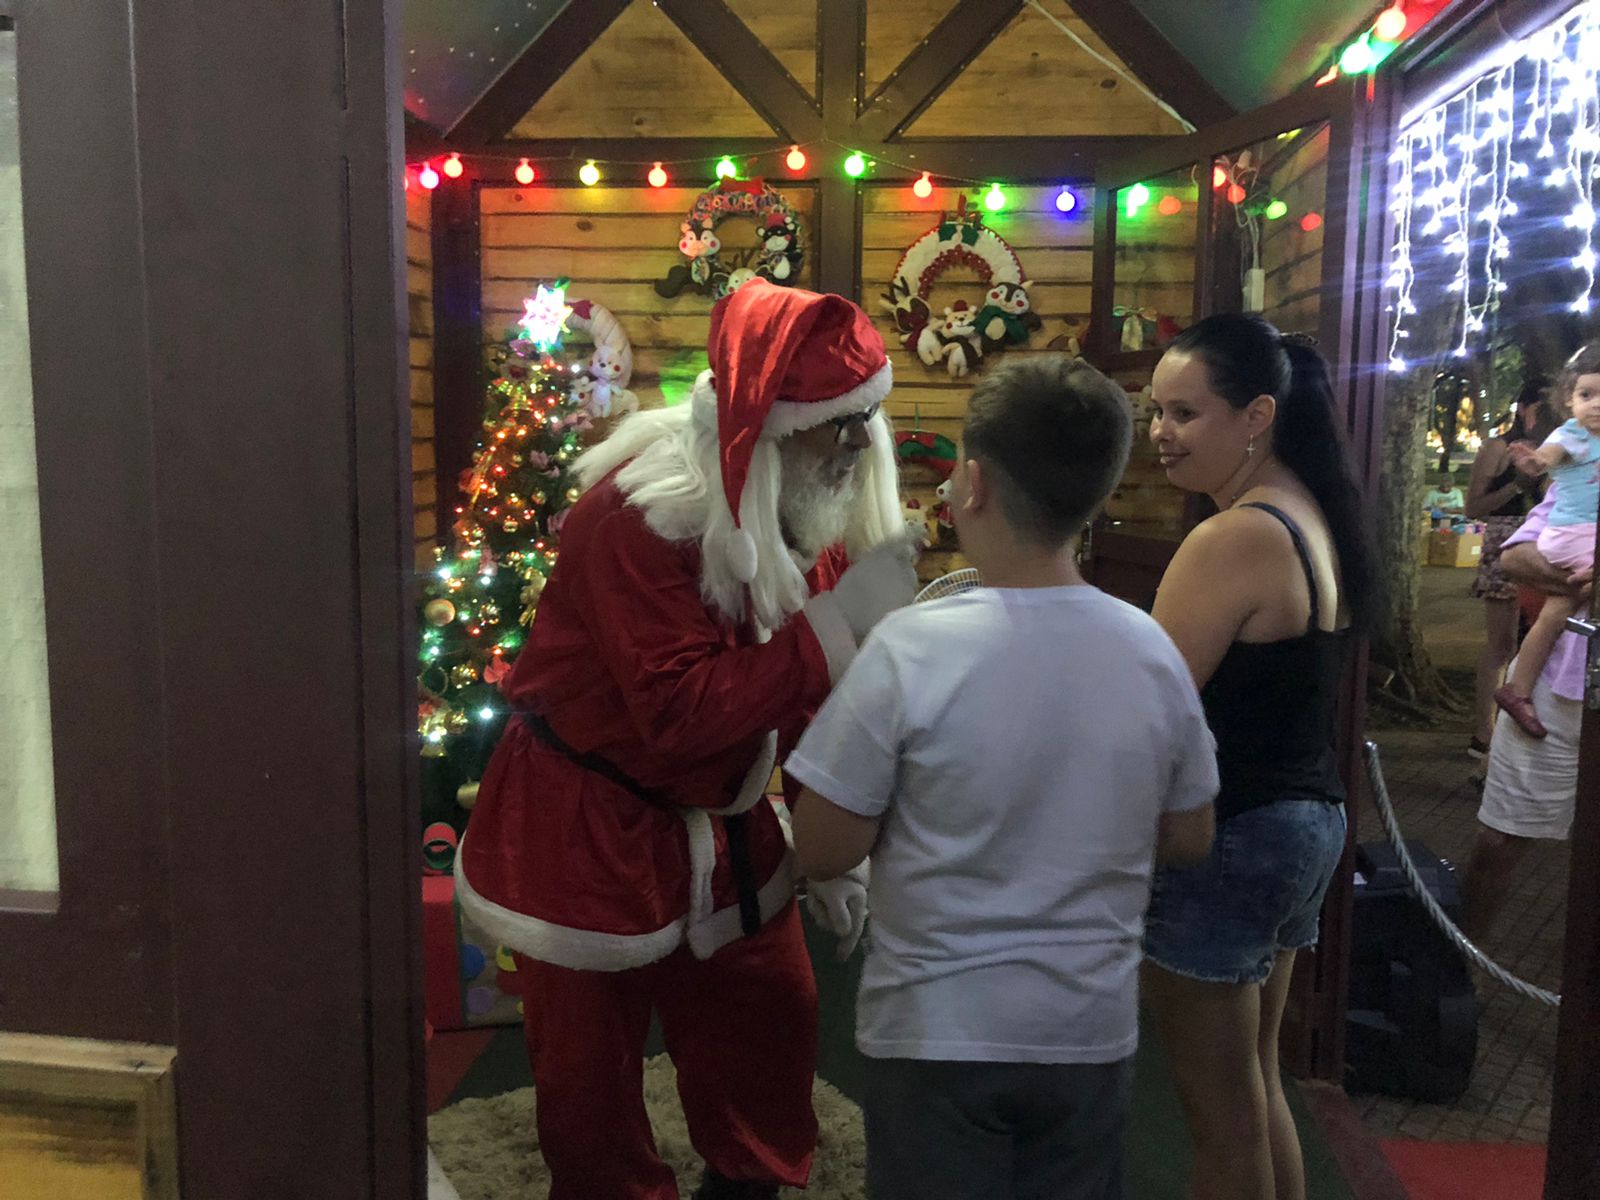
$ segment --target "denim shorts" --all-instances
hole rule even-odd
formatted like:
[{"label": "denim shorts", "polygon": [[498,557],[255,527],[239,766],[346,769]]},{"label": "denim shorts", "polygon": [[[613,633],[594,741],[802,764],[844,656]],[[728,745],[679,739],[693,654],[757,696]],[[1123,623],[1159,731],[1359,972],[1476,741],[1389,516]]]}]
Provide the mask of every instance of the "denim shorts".
[{"label": "denim shorts", "polygon": [[1345,846],[1346,820],[1343,805],[1319,800],[1284,800],[1234,815],[1219,826],[1210,856],[1196,866],[1159,868],[1154,878],[1144,940],[1145,957],[1173,973],[1206,982],[1259,984],[1268,978],[1278,952],[1315,946],[1321,905]]}]

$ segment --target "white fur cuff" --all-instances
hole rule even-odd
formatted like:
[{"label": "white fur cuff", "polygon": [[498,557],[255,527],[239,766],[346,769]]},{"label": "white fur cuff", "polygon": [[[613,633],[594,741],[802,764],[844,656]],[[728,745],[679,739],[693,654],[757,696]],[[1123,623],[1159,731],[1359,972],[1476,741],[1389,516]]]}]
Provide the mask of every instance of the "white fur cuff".
[{"label": "white fur cuff", "polygon": [[812,597],[805,603],[802,610],[826,657],[831,683],[837,684],[856,655],[857,647],[852,631],[837,598],[825,591]]}]

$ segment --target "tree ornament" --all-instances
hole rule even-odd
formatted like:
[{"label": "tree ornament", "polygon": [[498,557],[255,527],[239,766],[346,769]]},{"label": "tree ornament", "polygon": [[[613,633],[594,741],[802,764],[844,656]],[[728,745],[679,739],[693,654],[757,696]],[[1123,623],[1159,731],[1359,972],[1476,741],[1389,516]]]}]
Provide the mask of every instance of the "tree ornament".
[{"label": "tree ornament", "polygon": [[470,719],[466,713],[459,709],[451,708],[446,711],[445,718],[445,724],[450,733],[458,733],[463,732],[470,727]]},{"label": "tree ornament", "polygon": [[461,784],[456,794],[457,803],[464,809],[471,810],[475,805],[479,792],[480,782],[475,780]]},{"label": "tree ornament", "polygon": [[508,514],[501,520],[501,525],[504,531],[508,533],[515,533],[521,524],[514,515]]},{"label": "tree ornament", "polygon": [[450,600],[443,598],[437,598],[429,601],[424,607],[423,612],[425,621],[430,625],[439,628],[449,626],[456,616],[456,607]]},{"label": "tree ornament", "polygon": [[480,618],[484,624],[491,625],[499,624],[501,617],[501,612],[498,606],[492,602],[484,604],[480,612]]},{"label": "tree ornament", "polygon": [[450,672],[450,681],[452,686],[456,688],[466,688],[478,680],[478,673],[475,667],[468,663],[461,663],[453,667]]}]

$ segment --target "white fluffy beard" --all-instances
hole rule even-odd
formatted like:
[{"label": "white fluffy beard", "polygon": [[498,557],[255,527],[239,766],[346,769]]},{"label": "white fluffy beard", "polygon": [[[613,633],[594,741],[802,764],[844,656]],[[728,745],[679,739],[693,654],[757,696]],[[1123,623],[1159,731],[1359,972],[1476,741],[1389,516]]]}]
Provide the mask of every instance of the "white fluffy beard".
[{"label": "white fluffy beard", "polygon": [[[856,469],[843,473],[846,463],[838,459],[823,458],[808,452],[790,440],[780,444],[781,476],[779,499],[779,513],[785,535],[792,548],[807,562],[813,561],[827,548],[843,541],[856,501]],[[851,459],[848,466],[855,467],[858,460]]]},{"label": "white fluffy beard", "polygon": [[847,490],[830,481],[820,501],[803,480],[808,471],[797,464],[798,488],[788,485],[781,442],[762,437],[756,444],[741,506],[741,524],[758,545],[758,576],[747,584],[733,574],[726,547],[735,527],[721,485],[714,399],[709,370],[695,384],[712,422],[693,419],[691,405],[637,412],[624,419],[608,439],[585,452],[575,464],[581,486],[588,489],[615,470],[617,486],[643,511],[651,528],[666,540],[699,542],[702,553],[702,594],[708,603],[733,623],[751,618],[765,630],[778,630],[811,596],[802,571],[785,547],[785,528],[793,542],[816,542],[816,551],[797,545],[795,553],[814,557],[825,547],[842,541],[853,559],[903,528],[892,427],[882,410],[873,420],[872,446],[858,460]]}]

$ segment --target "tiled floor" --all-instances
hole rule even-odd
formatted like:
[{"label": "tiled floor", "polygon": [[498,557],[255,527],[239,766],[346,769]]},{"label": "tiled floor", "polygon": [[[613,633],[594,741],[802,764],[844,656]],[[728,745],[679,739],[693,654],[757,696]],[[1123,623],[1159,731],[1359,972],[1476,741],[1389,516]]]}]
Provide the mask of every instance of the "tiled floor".
[{"label": "tiled floor", "polygon": [[[1519,995],[1479,975],[1477,981],[1482,1010],[1477,1061],[1467,1094],[1454,1106],[1431,1105],[1375,1096],[1354,1096],[1370,1126],[1380,1135],[1440,1140],[1543,1142],[1547,1136],[1557,1011]],[[1479,793],[1471,778],[1475,765],[1464,753],[1469,730],[1464,720],[1432,731],[1376,731],[1389,790],[1406,837],[1425,841],[1436,853],[1460,866],[1465,863],[1474,837]],[[1569,861],[1568,845],[1539,841],[1525,857],[1504,914],[1483,949],[1517,975],[1549,990],[1559,990]],[[1476,603],[1457,601],[1466,572],[1427,572],[1424,613],[1431,613],[1440,634],[1438,657],[1445,661],[1475,647],[1468,622],[1482,620]],[[1385,837],[1375,809],[1368,805],[1361,811],[1358,837],[1364,842]]]}]

